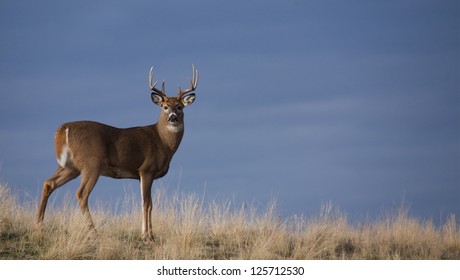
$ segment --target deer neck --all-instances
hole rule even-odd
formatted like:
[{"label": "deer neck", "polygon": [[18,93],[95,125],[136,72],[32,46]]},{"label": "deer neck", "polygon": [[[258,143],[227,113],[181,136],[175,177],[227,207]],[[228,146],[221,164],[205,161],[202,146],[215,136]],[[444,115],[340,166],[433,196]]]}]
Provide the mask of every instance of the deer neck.
[{"label": "deer neck", "polygon": [[180,125],[174,126],[169,124],[166,118],[160,118],[160,119],[157,125],[158,135],[159,133],[160,138],[164,145],[174,152],[177,150],[182,139],[184,132],[184,125],[182,122]]}]

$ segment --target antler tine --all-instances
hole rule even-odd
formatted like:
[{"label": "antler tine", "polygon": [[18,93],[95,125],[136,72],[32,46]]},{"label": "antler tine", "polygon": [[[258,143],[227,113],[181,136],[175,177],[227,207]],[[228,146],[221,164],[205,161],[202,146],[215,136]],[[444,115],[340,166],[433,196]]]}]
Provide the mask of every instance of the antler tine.
[{"label": "antler tine", "polygon": [[157,81],[153,84],[152,85],[153,69],[153,65],[150,69],[149,76],[149,86],[152,91],[163,96],[166,96],[165,91],[165,82],[163,79],[162,85],[162,89],[161,91],[155,87],[157,85],[158,81]]},{"label": "antler tine", "polygon": [[192,86],[195,90],[198,84],[198,72],[192,63],[193,80],[193,84]]},{"label": "antler tine", "polygon": [[192,79],[190,79],[190,81],[191,87],[187,89],[184,91],[182,91],[180,85],[179,88],[178,98],[180,98],[185,94],[195,91],[196,87],[197,89],[198,81],[198,72],[192,63]]}]

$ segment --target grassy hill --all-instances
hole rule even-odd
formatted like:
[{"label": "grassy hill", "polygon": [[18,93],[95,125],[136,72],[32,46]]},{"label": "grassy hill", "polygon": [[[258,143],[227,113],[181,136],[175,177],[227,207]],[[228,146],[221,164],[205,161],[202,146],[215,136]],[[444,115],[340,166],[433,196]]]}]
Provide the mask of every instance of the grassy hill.
[{"label": "grassy hill", "polygon": [[10,193],[8,187],[3,184],[0,188],[0,259],[460,259],[460,228],[453,215],[443,225],[437,228],[429,221],[423,221],[409,217],[404,209],[373,222],[358,226],[352,226],[347,220],[346,215],[335,210],[331,204],[324,205],[317,217],[309,219],[300,217],[280,218],[273,203],[261,212],[257,207],[243,206],[237,210],[228,203],[212,202],[205,206],[200,199],[192,195],[183,195],[179,194],[168,196],[164,190],[156,190],[153,194],[153,220],[156,243],[145,244],[140,237],[141,211],[135,202],[138,198],[126,197],[122,213],[115,215],[100,207],[92,210],[98,234],[88,234],[84,218],[74,202],[70,202],[63,208],[55,209],[48,207],[43,228],[37,228],[34,223],[36,206],[20,205]]}]

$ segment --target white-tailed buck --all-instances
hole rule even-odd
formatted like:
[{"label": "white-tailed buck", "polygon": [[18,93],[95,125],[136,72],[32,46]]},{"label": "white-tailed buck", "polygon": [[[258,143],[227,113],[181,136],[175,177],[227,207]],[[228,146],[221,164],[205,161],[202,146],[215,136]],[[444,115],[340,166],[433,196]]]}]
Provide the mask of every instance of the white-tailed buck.
[{"label": "white-tailed buck", "polygon": [[164,80],[160,91],[156,86],[157,82],[152,84],[153,67],[149,71],[149,86],[152,91],[151,96],[153,103],[161,107],[161,111],[158,123],[148,126],[125,128],[118,128],[91,121],[81,121],[66,123],[60,126],[55,133],[55,145],[57,161],[59,166],[53,176],[44,182],[41,200],[36,219],[39,224],[43,221],[48,198],[54,190],[81,175],[81,184],[75,195],[83,214],[87,217],[90,228],[95,229],[88,206],[88,198],[100,175],[115,178],[130,178],[140,180],[143,213],[142,228],[143,238],[148,241],[153,239],[151,216],[152,210],[151,188],[154,180],[163,176],[167,173],[172,158],[179,146],[184,132],[184,117],[183,108],[193,103],[195,99],[195,91],[198,81],[198,73],[192,65],[192,72],[191,87],[183,91],[179,88],[178,97],[168,97],[165,93]]}]

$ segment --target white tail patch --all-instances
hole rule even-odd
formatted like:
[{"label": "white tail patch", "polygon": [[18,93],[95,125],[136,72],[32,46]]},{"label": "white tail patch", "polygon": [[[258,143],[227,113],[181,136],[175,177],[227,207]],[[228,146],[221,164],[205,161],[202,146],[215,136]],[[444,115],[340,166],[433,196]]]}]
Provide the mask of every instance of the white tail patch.
[{"label": "white tail patch", "polygon": [[66,142],[62,149],[61,153],[57,159],[58,164],[63,168],[65,168],[69,161],[71,157],[71,153],[70,153],[68,137],[69,128],[67,128],[65,129],[66,135]]}]

